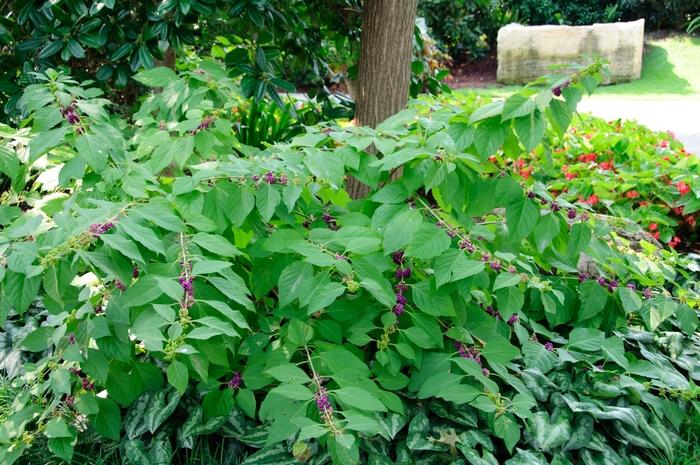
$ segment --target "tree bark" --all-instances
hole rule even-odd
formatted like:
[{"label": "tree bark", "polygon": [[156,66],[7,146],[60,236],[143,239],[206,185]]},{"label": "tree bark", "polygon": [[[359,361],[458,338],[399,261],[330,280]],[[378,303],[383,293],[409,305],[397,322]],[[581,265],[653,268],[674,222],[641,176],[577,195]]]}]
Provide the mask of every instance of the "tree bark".
[{"label": "tree bark", "polygon": [[[356,99],[356,107],[355,120],[358,125],[374,127],[406,106],[410,82],[410,68],[412,57],[413,37],[417,5],[417,0],[364,0],[362,19],[361,46],[358,74],[358,93]],[[353,199],[363,198],[370,189],[358,180],[351,177],[347,183],[348,192]]]}]

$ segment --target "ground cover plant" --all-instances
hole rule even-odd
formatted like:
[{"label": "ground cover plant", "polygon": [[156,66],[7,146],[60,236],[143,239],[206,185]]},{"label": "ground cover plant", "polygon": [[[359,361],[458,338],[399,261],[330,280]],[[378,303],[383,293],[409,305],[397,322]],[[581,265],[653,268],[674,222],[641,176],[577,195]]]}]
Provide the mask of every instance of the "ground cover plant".
[{"label": "ground cover plant", "polygon": [[[524,90],[503,101],[454,105],[437,99],[420,100],[374,129],[329,123],[313,126],[284,143],[252,148],[237,141],[233,122],[239,89],[216,62],[206,61],[200,68],[179,75],[164,67],[142,72],[135,79],[155,90],[128,121],[116,116],[97,89],[56,72],[40,73],[19,102],[25,118],[19,130],[3,126],[0,170],[6,187],[0,207],[0,297],[2,394],[0,398],[0,462],[11,464],[43,447],[68,462],[85,448],[102,444],[133,464],[171,463],[202,442],[226,443],[226,454],[245,464],[587,464],[672,463],[685,442],[686,418],[695,410],[698,391],[697,285],[684,257],[634,235],[636,226],[597,214],[590,204],[553,196],[543,183],[529,185],[493,163],[493,154],[516,159],[539,148],[550,128],[562,138],[581,96],[595,87],[601,64],[582,67],[571,76],[548,80],[543,91]],[[349,175],[371,186],[365,199],[352,200],[342,188]]]},{"label": "ground cover plant", "polygon": [[551,194],[559,198],[587,203],[597,211],[632,220],[640,225],[655,239],[673,246],[697,251],[698,233],[696,219],[700,204],[700,179],[697,157],[687,152],[672,133],[657,133],[633,121],[606,121],[600,118],[582,115],[571,129],[560,137],[552,131],[547,146],[543,146],[516,160],[495,157],[491,160],[498,166],[506,166],[530,183],[543,182]]}]

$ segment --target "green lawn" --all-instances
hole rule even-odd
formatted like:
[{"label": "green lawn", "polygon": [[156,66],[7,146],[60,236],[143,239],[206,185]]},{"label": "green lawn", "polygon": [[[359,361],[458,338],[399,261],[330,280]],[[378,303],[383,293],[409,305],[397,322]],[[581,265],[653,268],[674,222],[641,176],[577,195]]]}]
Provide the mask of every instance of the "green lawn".
[{"label": "green lawn", "polygon": [[[700,37],[677,36],[660,39],[649,40],[645,45],[642,74],[641,80],[601,87],[595,90],[595,96],[602,98],[620,98],[629,97],[649,99],[680,99],[690,97],[696,98],[700,97]],[[505,86],[496,85],[483,89],[474,89],[481,93],[496,96],[506,96],[519,89],[521,86]]]}]

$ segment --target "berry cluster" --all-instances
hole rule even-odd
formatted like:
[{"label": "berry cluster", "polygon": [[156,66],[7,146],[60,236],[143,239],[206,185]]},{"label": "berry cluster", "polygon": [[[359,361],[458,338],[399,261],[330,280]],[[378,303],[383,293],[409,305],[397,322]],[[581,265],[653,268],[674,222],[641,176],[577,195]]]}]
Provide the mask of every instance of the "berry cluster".
[{"label": "berry cluster", "polygon": [[89,391],[94,390],[94,382],[91,382],[81,369],[77,368],[70,368],[69,371],[80,379],[81,379],[81,385],[84,390]]},{"label": "berry cluster", "polygon": [[242,377],[240,373],[241,372],[235,372],[232,377],[227,383],[229,388],[234,389],[238,389],[240,386],[242,382]]},{"label": "berry cluster", "polygon": [[191,131],[191,134],[194,135],[209,128],[211,125],[215,120],[216,119],[212,116],[207,116],[209,117],[205,117],[195,129]]},{"label": "berry cluster", "polygon": [[[81,120],[80,117],[76,111],[75,103],[72,103],[66,107],[65,107],[60,110],[61,114],[66,120],[70,124],[75,126],[80,124]],[[83,131],[80,129],[79,127],[79,131]]]},{"label": "berry cluster", "polygon": [[323,387],[319,387],[318,391],[315,394],[315,402],[319,412],[327,418],[332,414],[333,410],[332,406],[329,399],[327,390]]},{"label": "berry cluster", "polygon": [[334,217],[327,212],[323,212],[322,219],[329,229],[336,231],[340,228],[339,227]]},{"label": "berry cluster", "polygon": [[400,250],[392,253],[392,260],[397,266],[395,273],[396,277],[399,282],[395,287],[396,295],[396,302],[392,310],[397,317],[404,313],[407,302],[407,298],[405,297],[405,293],[409,287],[405,284],[404,280],[410,278],[412,271],[410,267],[406,266],[405,261],[404,252]]},{"label": "berry cluster", "polygon": [[103,223],[97,223],[90,226],[88,231],[94,236],[97,237],[109,231],[115,227],[115,222],[110,221]]},{"label": "berry cluster", "polygon": [[181,272],[178,281],[184,291],[184,296],[181,302],[181,308],[187,309],[187,308],[191,307],[194,302],[194,295],[193,282],[194,278],[191,274],[192,270],[192,263],[186,258],[180,261]]},{"label": "berry cluster", "polygon": [[479,350],[475,347],[467,347],[463,342],[455,341],[454,345],[458,352],[460,357],[468,359],[473,360],[480,366],[482,367],[482,372],[485,376],[489,376],[490,372],[487,368],[483,367],[481,358]]},{"label": "berry cluster", "polygon": [[553,95],[558,97],[562,95],[562,90],[567,87],[571,84],[571,81],[567,80],[565,82],[559,85],[552,88],[552,91]]}]

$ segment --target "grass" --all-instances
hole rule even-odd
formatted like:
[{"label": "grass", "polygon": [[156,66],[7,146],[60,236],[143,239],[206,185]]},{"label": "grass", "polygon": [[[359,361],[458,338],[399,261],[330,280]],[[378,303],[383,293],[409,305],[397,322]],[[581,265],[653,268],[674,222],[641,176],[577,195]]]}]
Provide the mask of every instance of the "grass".
[{"label": "grass", "polygon": [[[635,81],[600,87],[594,93],[594,98],[617,98],[667,99],[700,98],[700,37],[693,37],[685,35],[677,35],[664,38],[651,39],[646,42],[645,46],[641,79]],[[482,94],[497,97],[505,97],[520,89],[522,86],[508,86],[494,85],[483,89],[464,89],[475,90]]]}]

